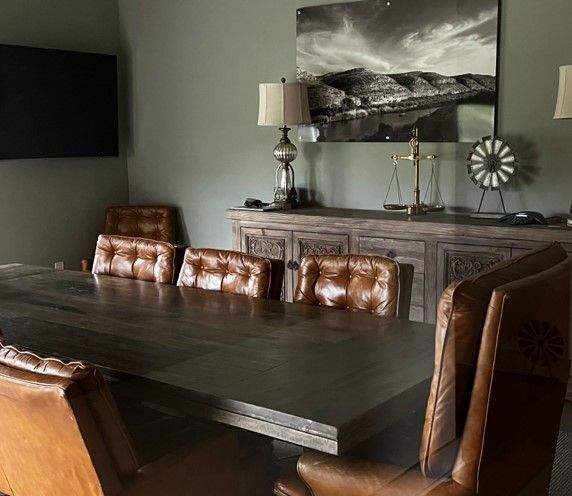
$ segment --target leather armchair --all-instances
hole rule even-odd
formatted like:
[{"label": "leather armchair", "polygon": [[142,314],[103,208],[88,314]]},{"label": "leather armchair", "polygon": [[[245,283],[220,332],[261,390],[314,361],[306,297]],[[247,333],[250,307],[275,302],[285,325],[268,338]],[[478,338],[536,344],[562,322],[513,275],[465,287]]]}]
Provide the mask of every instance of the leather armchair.
[{"label": "leather armchair", "polygon": [[52,358],[43,358],[10,346],[1,346],[0,351],[0,421],[4,427],[0,447],[0,491],[12,496],[46,495],[103,496],[141,496],[163,494],[174,496],[203,495],[208,494],[224,496],[236,494],[238,454],[235,435],[228,433],[203,437],[193,444],[145,465],[141,465],[130,436],[118,412],[114,401],[102,377],[93,366],[83,362],[65,362]]},{"label": "leather armchair", "polygon": [[565,252],[559,245],[554,244],[498,265],[486,272],[450,286],[442,295],[437,319],[435,369],[424,422],[422,426],[418,463],[392,464],[383,449],[386,443],[376,440],[378,449],[364,458],[360,449],[346,457],[337,457],[316,453],[305,454],[298,461],[298,476],[277,481],[274,492],[278,496],[409,496],[421,495],[444,496],[527,494],[547,494],[560,420],[569,374],[570,265]]},{"label": "leather armchair", "polygon": [[307,256],[303,258],[298,273],[298,281],[294,298],[295,302],[336,308],[366,311],[381,316],[396,316],[407,319],[409,315],[413,277],[413,266],[406,264],[401,264],[387,257],[356,255],[324,255],[322,256]]},{"label": "leather armchair", "polygon": [[[172,207],[160,206],[111,206],[106,208],[105,213],[105,221],[103,234],[142,238],[171,243],[175,243],[176,239],[176,209]],[[90,272],[92,269],[92,260],[85,258],[81,263],[83,272]]]},{"label": "leather armchair", "polygon": [[138,238],[132,238],[120,236],[100,235],[98,239],[92,272],[96,275],[108,275],[153,282],[173,284],[175,268],[175,247],[169,243]]},{"label": "leather armchair", "polygon": [[237,252],[223,250],[187,248],[178,280],[178,286],[197,288],[259,298],[279,299],[283,280],[284,265],[282,261],[274,261]]}]

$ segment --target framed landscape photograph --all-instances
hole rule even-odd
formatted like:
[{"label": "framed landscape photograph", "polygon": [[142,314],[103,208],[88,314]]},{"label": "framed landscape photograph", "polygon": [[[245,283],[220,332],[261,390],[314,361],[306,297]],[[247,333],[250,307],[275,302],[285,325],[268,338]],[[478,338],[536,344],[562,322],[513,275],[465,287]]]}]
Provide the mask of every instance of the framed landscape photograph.
[{"label": "framed landscape photograph", "polygon": [[309,128],[300,127],[300,139],[310,141],[404,142],[410,139],[412,128],[417,125],[421,139],[427,142],[472,142],[495,132],[497,89],[499,0],[365,0],[361,1],[302,8],[297,11],[297,78],[307,84],[313,125]]}]

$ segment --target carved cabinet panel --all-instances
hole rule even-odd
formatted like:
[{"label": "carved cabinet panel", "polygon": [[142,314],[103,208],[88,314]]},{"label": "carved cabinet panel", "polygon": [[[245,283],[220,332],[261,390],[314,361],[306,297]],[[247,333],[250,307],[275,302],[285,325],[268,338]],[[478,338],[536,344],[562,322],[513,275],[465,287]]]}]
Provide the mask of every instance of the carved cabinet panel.
[{"label": "carved cabinet panel", "polygon": [[[240,231],[241,237],[241,246],[240,250],[249,254],[272,259],[283,260],[286,264],[293,259],[292,252],[292,232],[274,229],[242,227]],[[283,295],[282,296],[285,301],[292,301],[293,293],[291,270],[285,270],[284,279]]]},{"label": "carved cabinet panel", "polygon": [[349,235],[343,235],[320,233],[298,232],[293,232],[293,249],[294,259],[300,262],[304,256],[311,255],[329,255],[344,254],[348,253],[349,247]]},{"label": "carved cabinet panel", "polygon": [[488,269],[498,263],[511,257],[511,249],[508,247],[497,247],[474,245],[443,243],[439,243],[437,251],[437,288],[439,294],[451,283],[477,274]]}]

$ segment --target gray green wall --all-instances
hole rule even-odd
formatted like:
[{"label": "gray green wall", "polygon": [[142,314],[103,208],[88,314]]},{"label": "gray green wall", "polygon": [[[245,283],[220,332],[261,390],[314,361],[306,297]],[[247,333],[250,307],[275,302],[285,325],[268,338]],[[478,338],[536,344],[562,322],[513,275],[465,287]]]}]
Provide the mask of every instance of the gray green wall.
[{"label": "gray green wall", "polygon": [[[196,246],[230,247],[231,231],[224,209],[241,203],[246,196],[269,199],[272,193],[274,165],[271,151],[279,136],[276,129],[256,127],[258,82],[277,81],[283,75],[292,80],[295,75],[295,24],[297,7],[319,3],[315,0],[119,0],[120,34],[127,78],[127,102],[130,132],[127,154],[131,202],[172,203],[181,207],[189,241]],[[572,121],[553,121],[558,65],[572,63],[572,35],[568,26],[572,15],[571,0],[503,0],[500,88],[500,134],[511,140],[521,158],[522,172],[506,196],[509,210],[534,209],[549,214],[567,211],[572,201]],[[404,144],[327,143],[299,145],[300,154],[295,163],[298,185],[311,191],[311,197],[325,206],[380,209],[392,170],[389,155],[408,150]],[[447,205],[469,209],[477,206],[479,193],[466,175],[465,160],[470,145],[460,144],[426,145],[421,150],[440,155],[440,184]],[[497,201],[490,202],[489,209],[497,208]]]},{"label": "gray green wall", "polygon": [[[104,206],[113,203],[124,203],[128,201],[127,171],[125,157],[119,158],[79,158],[0,161],[0,263],[19,262],[47,265],[63,260],[68,268],[78,268],[80,259],[93,253],[95,240],[102,227]],[[0,0],[0,43],[105,53],[118,53],[118,8],[116,0]]]}]

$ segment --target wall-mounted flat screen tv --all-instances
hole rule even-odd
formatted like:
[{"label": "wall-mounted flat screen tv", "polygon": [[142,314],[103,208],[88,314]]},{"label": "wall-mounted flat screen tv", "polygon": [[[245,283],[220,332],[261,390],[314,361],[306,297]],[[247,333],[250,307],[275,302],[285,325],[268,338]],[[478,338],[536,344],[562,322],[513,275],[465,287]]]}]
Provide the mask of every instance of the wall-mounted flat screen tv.
[{"label": "wall-mounted flat screen tv", "polygon": [[0,159],[42,158],[51,157],[118,156],[118,108],[117,85],[117,56],[6,45],[0,45]]}]

